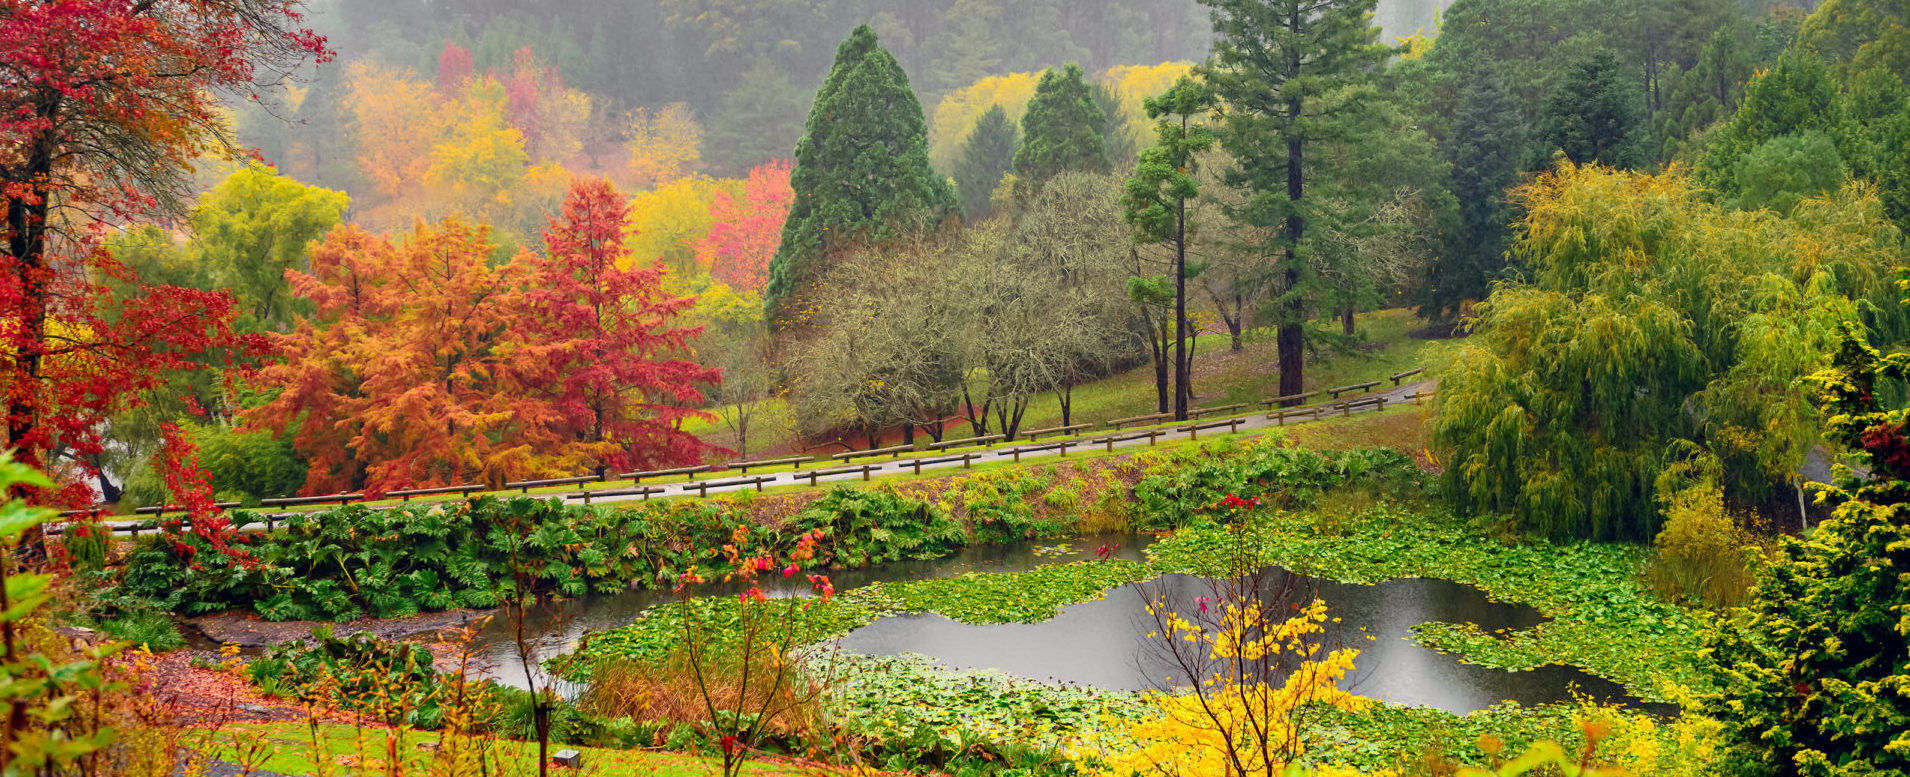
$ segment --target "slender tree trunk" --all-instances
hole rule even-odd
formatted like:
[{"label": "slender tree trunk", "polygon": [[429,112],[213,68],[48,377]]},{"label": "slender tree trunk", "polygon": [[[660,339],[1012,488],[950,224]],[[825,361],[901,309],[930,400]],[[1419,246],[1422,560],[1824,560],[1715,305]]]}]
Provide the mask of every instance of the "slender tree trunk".
[{"label": "slender tree trunk", "polygon": [[[1286,218],[1287,243],[1285,261],[1286,300],[1283,304],[1283,316],[1276,337],[1280,377],[1278,393],[1282,396],[1298,395],[1304,391],[1304,336],[1305,300],[1298,288],[1301,278],[1296,250],[1304,234],[1305,221],[1296,206]],[[1287,140],[1287,177],[1288,201],[1294,206],[1301,202],[1304,194],[1303,142],[1299,136],[1290,134]],[[1289,128],[1298,122],[1304,105],[1297,97],[1287,101]],[[1298,76],[1300,72],[1299,52],[1295,47],[1288,61],[1289,76]],[[1299,34],[1300,19],[1296,13],[1289,24],[1293,34]]]},{"label": "slender tree trunk", "polygon": [[[1174,414],[1176,420],[1187,421],[1190,392],[1188,384],[1189,376],[1189,361],[1187,345],[1186,286],[1186,229],[1185,198],[1177,201],[1177,225],[1175,271],[1175,338],[1176,388]],[[1183,115],[1183,135],[1186,129],[1187,119]]]},{"label": "slender tree trunk", "polygon": [[1349,304],[1343,308],[1340,315],[1342,324],[1343,334],[1348,337],[1356,335],[1355,308]]},{"label": "slender tree trunk", "polygon": [[1243,350],[1244,308],[1244,301],[1241,294],[1237,292],[1233,295],[1233,315],[1225,318],[1230,336],[1230,349],[1237,352]]},{"label": "slender tree trunk", "polygon": [[[7,401],[7,445],[13,448],[16,462],[43,469],[46,464],[39,449],[28,444],[38,429],[40,378],[47,311],[45,286],[48,265],[45,256],[47,219],[49,210],[44,187],[28,183],[37,191],[28,196],[9,196],[7,202],[8,252],[14,258],[22,297],[17,312],[20,330],[16,341],[6,345],[13,351],[11,376],[16,383]],[[51,150],[42,142],[33,149],[25,167],[28,181],[44,181],[51,173]]]},{"label": "slender tree trunk", "polygon": [[1062,415],[1061,425],[1064,427],[1072,425],[1071,418],[1071,400],[1072,384],[1070,383],[1057,390],[1057,397]]},{"label": "slender tree trunk", "polygon": [[[38,432],[43,354],[47,313],[46,284],[51,270],[45,254],[49,208],[47,185],[52,172],[53,144],[43,133],[26,153],[25,180],[11,182],[29,187],[29,194],[7,189],[8,253],[15,259],[21,296],[18,308],[10,313],[17,318],[19,333],[13,342],[3,344],[14,353],[9,377],[15,382],[7,399],[7,444],[17,462],[42,470],[49,464],[42,450],[31,443]],[[34,525],[23,533],[15,554],[26,563],[37,563],[46,556],[44,527]],[[14,705],[8,723],[9,732],[19,730],[24,724],[25,705]],[[58,113],[59,98],[53,98],[42,114],[49,117]],[[11,631],[8,632],[8,655],[12,658]],[[16,497],[25,495],[16,493],[5,496]]]},{"label": "slender tree trunk", "polygon": [[1155,385],[1157,392],[1157,413],[1169,412],[1170,403],[1169,396],[1168,334],[1166,330],[1168,325],[1163,314],[1162,319],[1157,327],[1150,321],[1151,332],[1149,342],[1155,374]]}]

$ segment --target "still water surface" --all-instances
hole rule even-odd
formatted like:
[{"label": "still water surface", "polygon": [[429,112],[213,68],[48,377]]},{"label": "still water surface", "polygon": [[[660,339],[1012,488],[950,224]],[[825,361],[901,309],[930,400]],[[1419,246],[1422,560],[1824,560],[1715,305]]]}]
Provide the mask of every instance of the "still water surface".
[{"label": "still water surface", "polygon": [[[1362,650],[1344,687],[1358,694],[1396,703],[1426,705],[1462,714],[1509,700],[1528,705],[1572,700],[1574,693],[1596,700],[1631,704],[1664,714],[1669,706],[1641,703],[1614,683],[1573,668],[1553,665],[1517,673],[1471,665],[1411,642],[1410,627],[1427,622],[1474,623],[1489,631],[1528,629],[1546,620],[1531,607],[1495,601],[1477,588],[1442,580],[1409,578],[1362,586],[1300,577],[1287,582],[1277,571],[1273,578],[1326,601],[1330,614],[1341,619],[1334,641]],[[1122,586],[1099,600],[1068,606],[1057,617],[1037,624],[965,625],[933,613],[884,617],[843,637],[841,648],[864,654],[920,653],[958,669],[994,669],[1026,678],[1121,690],[1151,690],[1173,673],[1144,639],[1150,628],[1142,586]],[[831,575],[839,590],[876,582],[930,579],[968,574],[1025,571],[1041,565],[1096,558],[1103,547],[1115,558],[1145,560],[1146,535],[1106,535],[1004,546],[973,547],[941,560],[889,564]],[[665,591],[632,591],[571,601],[553,612],[534,613],[529,624],[539,658],[565,652],[583,634],[630,624],[645,609],[673,598]],[[524,684],[507,623],[501,618],[478,636],[479,657],[498,667],[496,679],[518,685]],[[1188,602],[1213,593],[1204,579],[1172,574],[1143,586],[1170,602]],[[783,595],[808,593],[807,588],[777,579]]]}]

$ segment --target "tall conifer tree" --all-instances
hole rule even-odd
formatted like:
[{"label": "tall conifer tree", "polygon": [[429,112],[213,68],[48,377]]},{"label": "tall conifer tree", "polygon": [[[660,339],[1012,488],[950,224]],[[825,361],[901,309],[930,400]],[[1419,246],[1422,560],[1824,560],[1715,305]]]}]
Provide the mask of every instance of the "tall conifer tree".
[{"label": "tall conifer tree", "polygon": [[1509,244],[1511,215],[1505,195],[1518,178],[1518,160],[1525,147],[1526,138],[1516,98],[1505,89],[1496,74],[1486,70],[1469,79],[1460,91],[1453,132],[1439,150],[1451,167],[1450,189],[1457,201],[1460,228],[1446,233],[1440,255],[1434,260],[1422,315],[1443,320],[1454,314],[1465,299],[1484,299],[1490,277],[1503,266]]},{"label": "tall conifer tree", "polygon": [[1014,157],[1019,143],[1018,133],[1001,106],[995,105],[983,114],[965,142],[954,170],[954,176],[965,218],[972,222],[985,218],[991,211],[991,196],[1006,174],[1012,170]]},{"label": "tall conifer tree", "polygon": [[1104,133],[1108,119],[1078,65],[1070,64],[1061,70],[1048,69],[1043,75],[1022,119],[1023,142],[1013,161],[1019,180],[1037,184],[1063,171],[1105,172],[1110,166]]},{"label": "tall conifer tree", "polygon": [[815,101],[795,153],[796,166],[790,179],[795,198],[771,267],[765,303],[772,319],[785,319],[802,287],[821,274],[823,257],[833,248],[855,240],[878,241],[931,225],[957,209],[954,193],[946,180],[932,170],[928,160],[926,120],[918,100],[897,60],[878,45],[876,34],[866,25],[858,26],[838,49],[836,60]]},{"label": "tall conifer tree", "polygon": [[1304,322],[1322,283],[1306,262],[1315,237],[1308,225],[1333,217],[1336,199],[1314,190],[1333,187],[1333,179],[1309,181],[1307,150],[1352,139],[1358,132],[1358,100],[1337,99],[1332,112],[1323,111],[1330,99],[1370,80],[1389,55],[1389,49],[1375,43],[1379,31],[1369,21],[1377,0],[1200,0],[1210,9],[1216,35],[1211,58],[1196,70],[1227,110],[1218,133],[1221,144],[1237,161],[1228,183],[1247,188],[1253,196],[1235,217],[1270,234],[1269,254],[1276,256],[1274,302],[1281,396],[1303,392]]},{"label": "tall conifer tree", "polygon": [[1631,81],[1616,54],[1607,49],[1601,49],[1572,64],[1558,88],[1547,99],[1540,114],[1540,157],[1535,166],[1549,167],[1552,151],[1562,151],[1574,162],[1582,165],[1596,163],[1622,168],[1640,167],[1649,160],[1649,128],[1639,85]]}]

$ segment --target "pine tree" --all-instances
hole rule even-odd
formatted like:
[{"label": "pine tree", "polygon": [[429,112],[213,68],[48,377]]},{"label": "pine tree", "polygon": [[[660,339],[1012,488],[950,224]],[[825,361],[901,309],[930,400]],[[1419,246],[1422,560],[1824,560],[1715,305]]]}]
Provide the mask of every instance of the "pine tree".
[{"label": "pine tree", "polygon": [[953,175],[966,219],[972,222],[986,218],[992,210],[991,196],[1006,174],[1011,172],[1019,141],[1018,133],[1002,108],[996,104],[984,114],[964,143]]},{"label": "pine tree", "polygon": [[1183,77],[1163,95],[1145,100],[1147,116],[1156,119],[1157,144],[1141,153],[1135,175],[1127,181],[1123,200],[1125,220],[1135,227],[1137,241],[1170,245],[1174,252],[1175,346],[1175,396],[1173,410],[1176,420],[1186,420],[1191,396],[1186,299],[1188,221],[1187,202],[1200,194],[1195,174],[1198,156],[1215,142],[1212,130],[1193,122],[1194,117],[1208,113],[1212,104],[1205,87],[1191,78]]},{"label": "pine tree", "polygon": [[1626,74],[1625,67],[1610,49],[1600,49],[1572,64],[1558,87],[1548,96],[1540,112],[1540,157],[1533,166],[1549,166],[1552,151],[1562,151],[1574,162],[1581,165],[1597,163],[1620,168],[1633,168],[1645,164],[1650,156],[1646,139],[1648,127],[1643,98],[1637,85]]},{"label": "pine tree", "polygon": [[1493,72],[1486,71],[1469,78],[1459,94],[1454,130],[1440,151],[1451,166],[1450,188],[1458,203],[1459,228],[1447,233],[1441,253],[1432,266],[1423,315],[1440,320],[1448,319],[1465,299],[1484,299],[1491,276],[1503,266],[1510,237],[1510,213],[1506,198],[1507,189],[1518,180],[1518,158],[1527,141],[1518,103]]},{"label": "pine tree", "polygon": [[[1354,116],[1371,93],[1350,89],[1369,81],[1391,52],[1375,42],[1379,31],[1369,21],[1377,0],[1200,0],[1210,9],[1216,35],[1212,57],[1196,70],[1229,113],[1218,132],[1221,145],[1237,159],[1228,183],[1246,188],[1252,197],[1236,216],[1269,235],[1268,254],[1277,257],[1270,272],[1275,278],[1275,317],[1281,396],[1304,392],[1303,367],[1306,323],[1312,298],[1320,292],[1320,281],[1306,261],[1316,236],[1308,232],[1309,223],[1330,219],[1345,203],[1330,196],[1334,178],[1309,181],[1307,149],[1348,140],[1359,131]],[[1329,190],[1309,195],[1308,184]],[[1332,100],[1334,111],[1323,111]]]},{"label": "pine tree", "polygon": [[811,109],[804,136],[797,145],[791,183],[795,197],[771,271],[765,302],[772,319],[784,319],[801,287],[820,275],[822,258],[832,248],[856,240],[881,241],[937,222],[958,208],[949,182],[933,171],[928,161],[926,120],[906,75],[892,55],[879,46],[874,31],[862,24],[838,48],[836,60]]},{"label": "pine tree", "polygon": [[1062,70],[1048,69],[1043,75],[1022,119],[1023,144],[1014,159],[1014,168],[1019,179],[1036,185],[1063,171],[1104,172],[1110,168],[1104,133],[1108,118],[1098,103],[1079,66],[1071,63]]},{"label": "pine tree", "polygon": [[1118,93],[1107,83],[1097,81],[1091,85],[1092,96],[1107,118],[1102,134],[1109,161],[1123,163],[1134,160],[1138,151],[1130,131],[1129,116]]}]

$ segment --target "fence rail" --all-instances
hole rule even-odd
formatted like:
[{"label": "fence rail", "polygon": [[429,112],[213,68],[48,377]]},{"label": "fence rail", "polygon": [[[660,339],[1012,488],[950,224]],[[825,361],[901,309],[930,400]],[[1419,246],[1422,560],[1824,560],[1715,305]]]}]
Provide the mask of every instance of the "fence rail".
[{"label": "fence rail", "polygon": [[[747,476],[748,469],[787,465],[798,471],[788,473],[792,482],[806,480],[813,488],[825,477],[859,474],[865,482],[888,464],[850,464],[854,459],[887,455],[896,458],[915,450],[915,446],[899,445],[831,454],[828,458],[842,462],[841,466],[800,471],[803,464],[820,460],[810,456],[728,462],[724,467],[742,472],[746,477],[697,481],[696,475],[713,471],[711,464],[633,472],[507,482],[503,487],[527,493],[531,488],[628,480],[636,485],[550,495],[587,504],[599,499],[639,496],[645,499],[668,492],[668,487],[642,485],[643,479],[685,475],[681,490],[706,497],[711,489],[754,486],[759,493],[779,475]],[[1071,448],[1101,445],[1110,454],[1118,443],[1145,439],[1151,447],[1162,437],[1179,431],[1196,440],[1200,431],[1225,427],[1232,433],[1251,419],[1245,415],[1159,428],[1124,431],[1125,426],[1171,420],[1172,414],[1158,413],[1107,421],[1115,432],[1089,437],[1079,436],[1093,424],[1080,423],[1023,432],[1029,443],[990,451],[919,457],[895,462],[896,469],[907,467],[919,475],[924,467],[960,461],[965,469],[989,455],[1010,456],[1018,463],[1023,455],[1055,451],[1065,458]],[[1319,419],[1334,411],[1346,416],[1368,407],[1383,411],[1389,402],[1411,401],[1417,405],[1437,392],[1420,389],[1392,399],[1383,394],[1332,403],[1272,410],[1273,406],[1328,395],[1337,400],[1341,394],[1371,390],[1384,382],[1378,380],[1260,400],[1194,409],[1189,417],[1235,412],[1256,404],[1270,408],[1264,417],[1280,425],[1297,418]],[[287,507],[350,503],[365,500],[363,491],[336,494],[260,500],[264,507]],[[479,493],[488,488],[480,483],[393,491],[383,494],[409,502],[413,497]],[[926,447],[934,452],[967,445],[990,446],[1007,438],[997,434],[941,441]],[[159,526],[156,519],[108,524],[112,531],[136,534]],[[102,506],[61,512],[62,518],[108,518]],[[158,516],[184,509],[176,504],[137,508],[134,514]],[[256,513],[270,530],[296,512]],[[1392,374],[1389,378],[1397,388],[1404,379],[1424,373],[1423,366]],[[1041,436],[1060,434],[1071,437],[1040,444]],[[240,508],[240,502],[217,503],[220,509]],[[58,534],[64,524],[54,524],[48,530]]]}]

